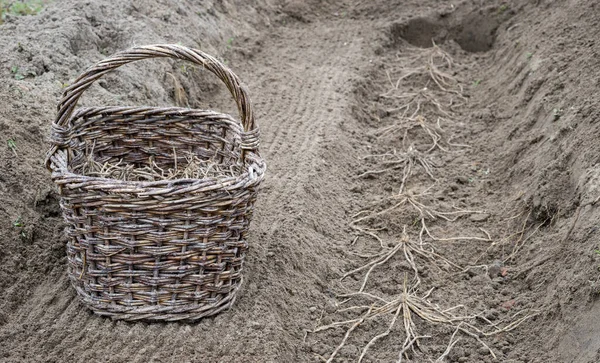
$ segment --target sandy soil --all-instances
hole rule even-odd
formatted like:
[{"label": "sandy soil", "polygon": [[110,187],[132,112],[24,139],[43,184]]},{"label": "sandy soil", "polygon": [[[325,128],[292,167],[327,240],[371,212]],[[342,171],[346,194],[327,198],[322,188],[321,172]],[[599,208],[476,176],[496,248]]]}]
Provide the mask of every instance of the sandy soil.
[{"label": "sandy soil", "polygon": [[[0,33],[0,127],[6,147],[0,148],[0,229],[0,362],[321,362],[398,362],[431,362],[600,362],[599,254],[597,197],[600,190],[598,102],[600,18],[595,0],[423,1],[410,0],[336,1],[213,0],[208,2],[148,0],[82,2],[66,0],[47,2],[38,15],[6,14]],[[57,194],[43,165],[51,123],[62,88],[95,61],[131,45],[180,42],[219,56],[249,85],[262,133],[261,151],[270,166],[255,211],[242,291],[233,309],[197,323],[126,323],[95,316],[80,304],[66,276],[65,241]],[[210,75],[175,62],[155,61],[128,66],[106,77],[86,95],[83,105],[170,105],[176,100],[170,71],[181,81],[191,107],[210,108],[236,114],[225,89]]]}]

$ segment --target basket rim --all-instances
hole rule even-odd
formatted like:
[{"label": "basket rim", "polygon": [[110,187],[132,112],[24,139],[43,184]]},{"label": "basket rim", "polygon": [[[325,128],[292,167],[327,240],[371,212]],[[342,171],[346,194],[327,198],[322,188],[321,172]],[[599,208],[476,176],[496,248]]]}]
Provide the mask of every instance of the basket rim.
[{"label": "basket rim", "polygon": [[[72,120],[73,111],[76,111],[79,99],[86,90],[95,82],[104,75],[111,72],[123,65],[140,60],[154,58],[168,58],[185,60],[203,67],[219,78],[227,87],[237,106],[241,125],[244,132],[242,135],[241,158],[243,162],[247,153],[254,152],[258,155],[259,139],[259,130],[254,115],[252,103],[249,97],[247,88],[232,70],[212,56],[197,49],[189,48],[179,44],[152,44],[154,45],[137,46],[116,53],[90,67],[74,81],[74,83],[64,89],[62,96],[57,106],[57,114],[52,126],[57,130],[63,130]],[[51,171],[51,160],[58,149],[58,145],[53,145],[51,149],[47,154],[45,166]]]},{"label": "basket rim", "polygon": [[[211,177],[199,179],[175,179],[152,181],[134,181],[124,180],[102,177],[87,176],[83,174],[74,173],[63,167],[53,168],[51,175],[52,180],[60,185],[65,185],[72,184],[79,185],[90,184],[90,188],[98,190],[99,189],[121,190],[128,193],[135,192],[140,192],[149,188],[158,190],[169,189],[180,189],[183,187],[196,189],[202,187],[204,191],[212,189],[236,189],[242,186],[247,186],[260,183],[264,176],[266,169],[266,164],[260,156],[252,152],[248,152],[245,159],[253,162],[245,164],[244,171],[237,176]],[[58,151],[52,159],[64,153],[64,148]],[[56,166],[55,161],[51,159],[51,165]]]},{"label": "basket rim", "polygon": [[[241,183],[245,184],[254,179],[260,181],[266,170],[266,162],[257,151],[248,150],[242,163],[244,171],[236,176],[206,177],[201,179],[185,178],[169,179],[153,181],[133,181],[102,177],[89,176],[79,173],[75,173],[69,170],[67,153],[70,148],[58,146],[55,141],[53,148],[48,152],[47,159],[48,166],[51,171],[51,178],[59,184],[94,184],[93,189],[105,189],[100,186],[104,184],[111,190],[122,188],[147,188],[164,189],[187,187],[209,187],[213,185],[220,187],[235,189]],[[125,116],[143,112],[154,111],[158,114],[173,116],[188,116],[197,114],[199,116],[215,116],[232,129],[243,135],[243,129],[239,122],[229,114],[212,110],[181,107],[139,106],[96,106],[92,107],[81,107],[75,110],[70,119],[66,128],[53,125],[53,128],[65,130],[76,129],[88,121],[83,121],[83,116],[95,116],[99,114],[117,113]],[[82,120],[82,122],[72,122],[75,120]],[[60,139],[60,135],[53,135]]]}]

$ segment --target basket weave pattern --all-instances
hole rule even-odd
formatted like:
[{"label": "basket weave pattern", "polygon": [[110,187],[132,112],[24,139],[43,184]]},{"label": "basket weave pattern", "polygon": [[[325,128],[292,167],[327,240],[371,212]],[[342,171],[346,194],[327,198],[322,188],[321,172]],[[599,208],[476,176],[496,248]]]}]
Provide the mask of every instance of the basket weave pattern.
[{"label": "basket weave pattern", "polygon": [[[242,281],[242,268],[248,245],[246,239],[258,188],[263,178],[266,167],[258,152],[258,133],[247,92],[235,75],[217,60],[199,51],[176,45],[155,45],[133,48],[98,63],[83,74],[66,90],[58,107],[58,116],[53,124],[52,145],[46,161],[61,195],[61,206],[67,225],[68,274],[81,300],[96,313],[126,320],[154,320],[158,321],[193,320],[215,314],[231,306]],[[157,57],[167,57],[184,59],[200,65],[214,73],[226,84],[237,104],[242,124],[228,115],[211,111],[170,107],[98,107],[74,110],[79,97],[98,78],[124,64],[138,60]],[[153,181],[126,181],[78,174],[77,169],[91,154],[99,162],[120,163],[142,167],[151,163],[165,169],[185,163],[185,155],[190,153],[224,170],[237,170],[222,176],[199,179],[180,179]]]}]

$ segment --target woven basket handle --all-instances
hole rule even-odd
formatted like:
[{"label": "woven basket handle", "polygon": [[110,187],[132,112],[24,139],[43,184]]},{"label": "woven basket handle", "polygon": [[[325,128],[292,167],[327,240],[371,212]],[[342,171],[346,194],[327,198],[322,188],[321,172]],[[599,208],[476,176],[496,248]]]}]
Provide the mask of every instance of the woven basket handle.
[{"label": "woven basket handle", "polygon": [[247,90],[240,80],[230,69],[213,57],[201,51],[174,44],[161,44],[135,47],[118,53],[97,63],[76,79],[74,83],[65,89],[61,100],[58,105],[58,111],[55,123],[59,126],[65,127],[81,95],[99,78],[117,68],[128,63],[149,58],[168,57],[186,60],[204,67],[220,78],[225,84],[236,102],[244,131],[242,138],[242,151],[251,150],[256,151],[258,147],[258,130],[256,126],[252,107]]}]

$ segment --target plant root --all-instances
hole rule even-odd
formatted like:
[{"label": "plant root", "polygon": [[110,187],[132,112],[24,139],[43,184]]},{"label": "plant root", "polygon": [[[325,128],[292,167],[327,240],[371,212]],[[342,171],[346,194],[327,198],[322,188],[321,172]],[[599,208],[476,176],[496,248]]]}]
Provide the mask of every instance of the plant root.
[{"label": "plant root", "polygon": [[404,226],[402,236],[398,244],[392,248],[372,257],[376,257],[366,264],[344,274],[340,280],[341,282],[346,278],[366,269],[368,270],[363,279],[362,284],[358,292],[364,292],[370,276],[374,269],[383,265],[394,256],[401,251],[405,259],[409,264],[414,274],[414,288],[417,288],[421,282],[418,269],[415,262],[415,257],[418,256],[434,263],[438,268],[443,269],[438,265],[441,261],[446,269],[450,268],[454,268],[460,271],[464,270],[464,268],[450,261],[444,257],[436,253],[433,249],[424,249],[422,244],[420,245],[412,241],[409,237],[406,231],[406,226]]},{"label": "plant root", "polygon": [[392,81],[392,77],[389,72],[386,72],[391,88],[388,93],[398,90],[401,82],[411,77],[426,76],[431,82],[435,83],[441,91],[458,94],[462,97],[463,89],[458,80],[450,74],[454,66],[454,62],[451,56],[434,43],[434,46],[413,57],[409,58],[408,61],[400,65],[399,70],[400,74],[395,82]]},{"label": "plant root", "polygon": [[420,165],[425,172],[431,179],[435,181],[437,180],[433,174],[433,169],[435,166],[428,156],[419,151],[412,146],[410,146],[406,152],[398,153],[394,152],[390,154],[370,155],[365,157],[365,159],[379,157],[384,158],[384,160],[379,163],[385,168],[377,170],[368,170],[358,176],[359,177],[365,177],[370,175],[381,174],[390,171],[402,169],[402,179],[399,191],[399,194],[403,192],[408,179],[412,174],[415,166]]},{"label": "plant root", "polygon": [[438,100],[436,96],[429,88],[425,87],[415,92],[406,92],[396,95],[389,95],[383,94],[379,97],[386,99],[399,100],[404,103],[401,106],[388,110],[389,113],[394,114],[399,114],[399,120],[414,120],[421,112],[421,114],[426,111],[435,111],[444,116],[450,118],[452,117],[451,113],[452,108],[458,106],[451,97],[450,101],[446,104],[443,104]]},{"label": "plant root", "polygon": [[[417,296],[414,286],[409,287],[407,278],[405,274],[402,293],[396,298],[389,301],[368,293],[361,292],[344,295],[340,295],[341,298],[348,298],[347,302],[355,298],[363,298],[373,301],[371,304],[354,306],[338,310],[338,312],[357,310],[368,310],[358,318],[333,323],[316,328],[311,332],[314,333],[349,325],[342,340],[330,357],[329,363],[347,342],[352,332],[366,321],[392,314],[391,319],[386,330],[375,336],[362,348],[358,362],[362,362],[370,349],[380,340],[388,336],[401,316],[405,338],[399,356],[399,362],[408,357],[409,350],[416,354],[415,347],[419,347],[419,341],[429,337],[417,334],[417,328],[412,316],[416,315],[426,323],[446,326],[454,328],[454,332],[446,349],[437,361],[442,361],[450,352],[457,342],[456,336],[459,332],[473,338],[489,351],[492,357],[496,358],[495,352],[481,339],[492,336],[512,331],[525,321],[540,314],[540,311],[530,311],[519,319],[515,319],[518,315],[522,315],[525,311],[520,312],[512,316],[513,321],[500,328],[498,323],[494,324],[478,315],[456,315],[451,312],[464,307],[460,305],[444,309],[426,299],[432,290],[422,296]],[[478,319],[487,323],[487,328],[479,328],[475,325]]]},{"label": "plant root", "polygon": [[[431,187],[417,195],[410,192],[405,192],[399,193],[376,203],[370,207],[364,209],[353,216],[354,220],[350,223],[350,227],[354,229],[358,234],[367,234],[378,240],[383,248],[385,248],[382,240],[374,231],[360,227],[359,224],[388,214],[404,206],[408,206],[419,214],[417,218],[421,223],[421,231],[419,235],[420,245],[424,244],[423,237],[425,234],[435,241],[477,240],[480,241],[490,241],[489,235],[486,231],[486,237],[456,237],[442,238],[434,237],[426,226],[426,219],[435,220],[441,219],[449,222],[453,222],[462,217],[470,214],[479,213],[483,211],[471,210],[454,207],[450,210],[439,210],[424,204],[425,202],[421,200],[430,195],[428,191]],[[392,205],[374,213],[372,210],[384,204],[389,204],[391,201]]]}]

